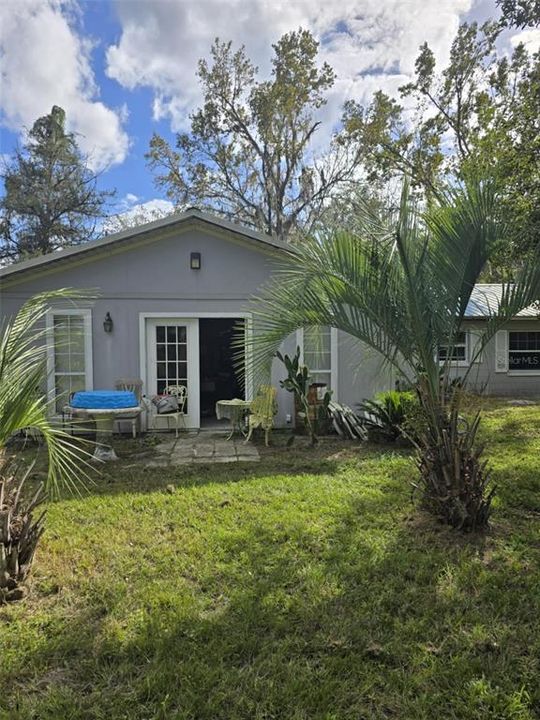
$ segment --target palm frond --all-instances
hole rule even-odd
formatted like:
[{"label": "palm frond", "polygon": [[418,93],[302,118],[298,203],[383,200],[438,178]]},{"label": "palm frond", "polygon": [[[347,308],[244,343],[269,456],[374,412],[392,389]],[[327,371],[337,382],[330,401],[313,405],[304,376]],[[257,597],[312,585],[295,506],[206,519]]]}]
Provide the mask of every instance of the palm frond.
[{"label": "palm frond", "polygon": [[47,489],[52,495],[56,495],[62,485],[73,490],[89,479],[86,458],[89,454],[66,433],[52,424],[49,418],[49,401],[43,389],[45,384],[48,343],[44,321],[52,303],[59,301],[76,303],[82,301],[87,301],[96,295],[90,291],[78,291],[67,288],[34,296],[24,304],[15,317],[4,322],[0,336],[0,448],[4,447],[9,438],[17,432],[31,428],[37,430],[46,442],[49,459]]}]

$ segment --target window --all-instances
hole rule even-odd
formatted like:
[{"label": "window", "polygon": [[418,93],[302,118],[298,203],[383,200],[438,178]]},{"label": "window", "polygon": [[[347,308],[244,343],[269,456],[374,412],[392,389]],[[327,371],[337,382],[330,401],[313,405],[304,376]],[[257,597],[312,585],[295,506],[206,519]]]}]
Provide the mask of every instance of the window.
[{"label": "window", "polygon": [[508,369],[511,371],[533,371],[540,372],[540,332],[509,332],[508,359]]},{"label": "window", "polygon": [[447,360],[459,363],[467,363],[469,358],[468,347],[468,336],[466,332],[460,332],[456,334],[453,346],[449,346],[448,344],[439,345],[438,352],[439,361],[443,362]]},{"label": "window", "polygon": [[335,390],[334,385],[335,360],[333,364],[333,351],[335,344],[333,340],[333,335],[334,331],[328,326],[318,326],[302,329],[299,333],[298,342],[303,351],[303,361],[310,371],[311,382],[320,383],[324,383],[328,390]]},{"label": "window", "polygon": [[48,359],[48,381],[49,397],[54,401],[54,409],[57,414],[61,413],[64,405],[68,403],[71,393],[81,390],[92,388],[91,335],[91,319],[90,310],[70,310],[54,310],[47,318],[49,346]]}]

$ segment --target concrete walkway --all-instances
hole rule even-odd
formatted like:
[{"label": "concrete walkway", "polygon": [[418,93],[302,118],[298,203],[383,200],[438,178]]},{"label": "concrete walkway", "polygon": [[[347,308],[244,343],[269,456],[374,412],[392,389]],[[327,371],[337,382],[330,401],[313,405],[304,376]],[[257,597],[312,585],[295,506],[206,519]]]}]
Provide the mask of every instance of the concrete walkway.
[{"label": "concrete walkway", "polygon": [[156,455],[145,464],[150,467],[183,465],[191,463],[207,463],[250,462],[260,461],[260,457],[257,449],[251,442],[246,444],[243,438],[226,440],[227,433],[192,432],[182,435],[177,439],[167,440],[154,447]]}]

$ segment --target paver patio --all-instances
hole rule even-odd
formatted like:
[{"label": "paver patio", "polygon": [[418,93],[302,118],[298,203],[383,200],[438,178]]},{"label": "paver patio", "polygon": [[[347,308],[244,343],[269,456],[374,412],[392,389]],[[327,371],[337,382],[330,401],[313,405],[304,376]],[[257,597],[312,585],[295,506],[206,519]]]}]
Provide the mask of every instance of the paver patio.
[{"label": "paver patio", "polygon": [[149,467],[175,465],[182,465],[192,463],[216,463],[241,462],[255,462],[261,460],[257,448],[251,443],[245,443],[244,438],[226,440],[227,433],[191,432],[176,439],[166,440],[155,447],[155,456],[145,464]]}]

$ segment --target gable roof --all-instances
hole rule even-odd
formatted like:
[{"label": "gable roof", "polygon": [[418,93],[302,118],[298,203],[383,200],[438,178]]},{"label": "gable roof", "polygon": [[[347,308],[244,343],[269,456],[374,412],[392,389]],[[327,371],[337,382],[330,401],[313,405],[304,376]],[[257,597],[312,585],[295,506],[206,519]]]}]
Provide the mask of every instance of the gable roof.
[{"label": "gable roof", "polygon": [[[500,284],[476,284],[472,292],[470,299],[466,309],[465,318],[470,319],[484,319],[497,310],[501,299],[504,285]],[[518,312],[515,318],[531,318],[538,319],[540,315],[540,309],[532,305]]]},{"label": "gable roof", "polygon": [[165,231],[195,223],[223,231],[244,239],[268,250],[276,250],[281,251],[290,249],[286,244],[270,236],[224,219],[193,207],[182,213],[173,214],[165,218],[154,221],[75,246],[68,247],[40,256],[18,262],[0,269],[0,281],[4,278],[13,278],[31,271],[39,270],[41,267],[62,264],[70,260],[76,260],[83,256],[88,256],[114,245],[119,247],[123,244],[129,247],[130,242]]}]

